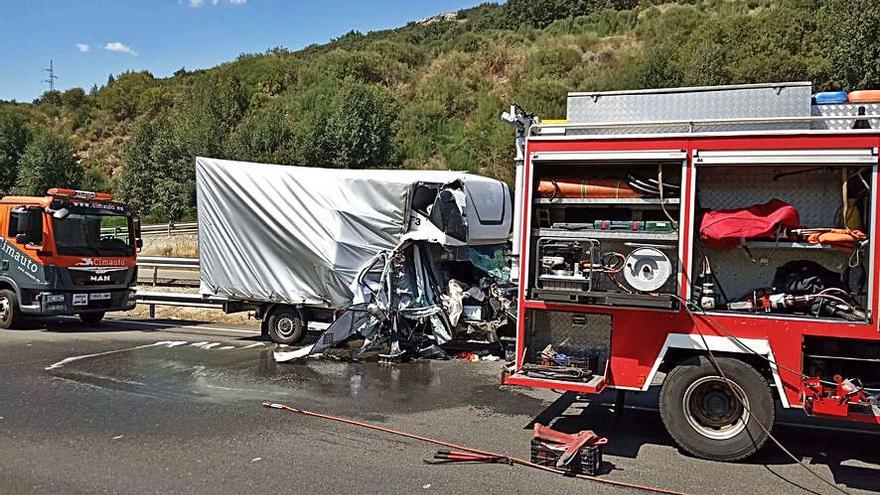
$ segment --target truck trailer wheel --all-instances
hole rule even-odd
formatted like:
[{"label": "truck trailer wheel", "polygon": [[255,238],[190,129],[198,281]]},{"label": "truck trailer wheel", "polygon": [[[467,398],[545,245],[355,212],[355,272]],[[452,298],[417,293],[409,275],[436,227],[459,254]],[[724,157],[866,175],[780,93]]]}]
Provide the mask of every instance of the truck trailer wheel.
[{"label": "truck trailer wheel", "polygon": [[727,384],[707,357],[699,356],[675,368],[666,376],[660,392],[659,409],[666,429],[680,447],[695,456],[718,461],[734,461],[743,459],[757,452],[767,440],[775,419],[774,399],[767,381],[755,368],[737,359],[721,357],[715,359],[731,385]]},{"label": "truck trailer wheel", "polygon": [[0,291],[0,328],[7,329],[17,328],[21,323],[23,319],[15,292],[6,288]]},{"label": "truck trailer wheel", "polygon": [[100,312],[79,313],[78,315],[80,319],[83,323],[90,324],[97,324],[102,321],[106,313],[102,311]]},{"label": "truck trailer wheel", "polygon": [[268,333],[272,341],[276,343],[291,345],[298,343],[302,339],[306,325],[302,314],[298,309],[288,306],[281,306],[271,313],[268,319]]}]

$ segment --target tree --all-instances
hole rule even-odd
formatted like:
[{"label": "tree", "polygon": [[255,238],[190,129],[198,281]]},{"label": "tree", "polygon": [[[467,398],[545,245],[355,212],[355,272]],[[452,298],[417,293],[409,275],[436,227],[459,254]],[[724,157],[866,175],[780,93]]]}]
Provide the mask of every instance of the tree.
[{"label": "tree", "polygon": [[24,121],[19,112],[11,108],[0,108],[0,192],[8,193],[14,184],[18,173],[19,161],[29,139],[29,134],[25,126]]},{"label": "tree", "polygon": [[289,163],[293,161],[290,155],[293,139],[288,119],[279,105],[272,105],[268,108],[260,108],[245,117],[229,138],[227,145],[227,156],[234,159],[249,161],[259,161],[277,163]]},{"label": "tree", "polygon": [[156,81],[149,72],[127,72],[122,74],[112,82],[108,81],[107,86],[100,90],[97,96],[98,106],[113,113],[119,119],[131,119],[137,117],[138,103],[142,94],[148,89],[156,85]]},{"label": "tree", "polygon": [[68,139],[60,135],[43,130],[37,133],[31,142],[26,146],[22,155],[15,190],[18,194],[39,195],[45,194],[48,189],[53,187],[70,188],[80,188],[84,175],[83,168],[78,164],[75,158],[73,145]]},{"label": "tree", "polygon": [[76,87],[67,90],[61,94],[61,101],[66,108],[75,109],[79,107],[84,103],[86,98],[85,91],[81,88]]},{"label": "tree", "polygon": [[338,167],[349,168],[360,168],[370,166],[387,166],[393,154],[394,123],[396,119],[396,104],[392,96],[380,86],[351,83],[344,85],[335,100],[327,124],[327,128],[334,152],[332,164]]},{"label": "tree", "polygon": [[880,87],[880,46],[877,42],[880,37],[880,4],[874,0],[826,0],[820,14],[820,23],[825,39],[823,44],[830,62],[830,71],[832,82],[847,90],[870,89]]},{"label": "tree", "polygon": [[34,101],[35,104],[41,105],[45,105],[60,106],[62,102],[61,92],[57,90],[49,90],[44,92],[41,96]]}]

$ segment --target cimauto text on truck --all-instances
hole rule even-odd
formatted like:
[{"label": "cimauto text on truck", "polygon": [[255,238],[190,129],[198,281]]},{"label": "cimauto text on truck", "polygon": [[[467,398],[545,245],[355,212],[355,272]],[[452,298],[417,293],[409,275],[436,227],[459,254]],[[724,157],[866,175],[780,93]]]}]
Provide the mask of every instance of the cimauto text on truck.
[{"label": "cimauto text on truck", "polygon": [[571,398],[616,389],[621,406],[624,391],[646,392],[653,384],[659,388],[659,410],[666,428],[679,447],[697,456],[719,460],[737,460],[755,453],[772,434],[776,406],[802,409],[809,415],[880,424],[880,330],[878,324],[878,169],[880,134],[880,92],[813,93],[810,82],[569,94],[567,121],[543,122],[515,107],[503,117],[518,127],[518,159],[514,250],[518,256],[519,298],[516,359],[502,377],[505,384],[565,390]]},{"label": "cimauto text on truck", "polygon": [[108,311],[129,310],[135,306],[134,289],[137,278],[136,253],[141,244],[138,219],[130,206],[112,201],[110,194],[52,188],[45,197],[7,196],[0,200],[0,328],[13,328],[20,325],[24,316],[43,316],[78,315],[85,323],[98,323]]}]

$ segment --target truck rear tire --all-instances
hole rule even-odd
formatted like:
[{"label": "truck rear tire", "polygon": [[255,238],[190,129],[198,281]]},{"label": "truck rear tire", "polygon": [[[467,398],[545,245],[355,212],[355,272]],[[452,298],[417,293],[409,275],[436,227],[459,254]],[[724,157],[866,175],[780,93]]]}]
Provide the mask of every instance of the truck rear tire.
[{"label": "truck rear tire", "polygon": [[754,454],[763,446],[772,430],[775,417],[775,405],[768,381],[753,367],[737,359],[722,357],[716,358],[717,364],[731,385],[727,384],[707,357],[699,356],[675,368],[666,376],[660,392],[659,407],[663,422],[668,432],[680,447],[694,456],[717,461],[737,461]]},{"label": "truck rear tire", "polygon": [[14,291],[8,289],[0,290],[0,328],[7,329],[14,329],[19,327],[23,319],[19,306],[17,297]]},{"label": "truck rear tire", "polygon": [[101,322],[105,316],[105,312],[102,311],[100,312],[79,313],[78,315],[81,321],[86,324],[97,324]]},{"label": "truck rear tire", "polygon": [[306,325],[303,315],[297,308],[286,306],[281,306],[273,311],[269,317],[268,322],[268,333],[272,341],[276,343],[290,345],[296,344],[302,339]]}]

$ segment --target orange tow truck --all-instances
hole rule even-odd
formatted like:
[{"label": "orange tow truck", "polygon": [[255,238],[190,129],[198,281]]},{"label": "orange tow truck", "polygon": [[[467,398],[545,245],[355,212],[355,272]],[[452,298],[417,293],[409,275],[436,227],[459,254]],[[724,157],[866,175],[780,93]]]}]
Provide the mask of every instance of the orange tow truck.
[{"label": "orange tow truck", "polygon": [[0,201],[0,328],[15,328],[26,316],[78,315],[83,322],[95,324],[102,320],[106,312],[130,310],[135,306],[135,287],[137,279],[136,254],[142,244],[138,217],[131,206],[113,201],[110,194],[68,189],[52,188],[45,197],[5,196]]}]

